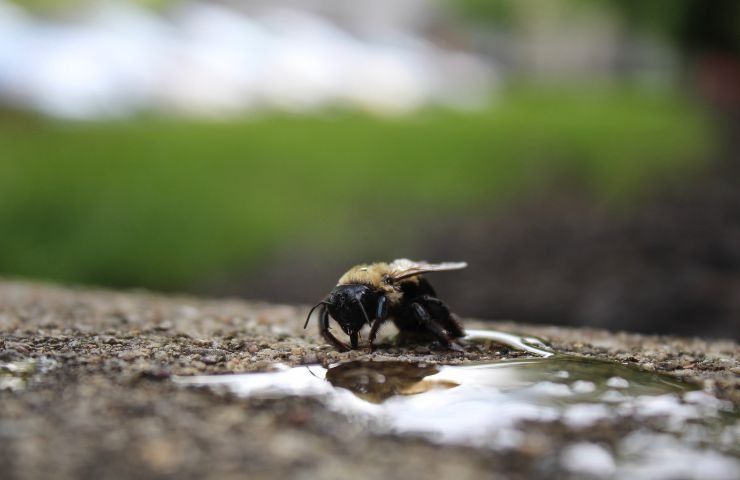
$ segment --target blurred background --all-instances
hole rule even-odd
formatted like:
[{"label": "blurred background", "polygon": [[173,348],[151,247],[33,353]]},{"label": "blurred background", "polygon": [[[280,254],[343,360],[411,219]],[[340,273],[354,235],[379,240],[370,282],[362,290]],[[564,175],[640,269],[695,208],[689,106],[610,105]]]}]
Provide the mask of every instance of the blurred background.
[{"label": "blurred background", "polygon": [[469,269],[432,278],[441,296],[462,316],[716,337],[740,337],[740,2],[691,0],[262,0],[184,1],[0,0],[0,276],[251,298],[287,303],[314,303],[332,288],[340,274],[353,264],[404,257],[434,261],[467,260]]}]

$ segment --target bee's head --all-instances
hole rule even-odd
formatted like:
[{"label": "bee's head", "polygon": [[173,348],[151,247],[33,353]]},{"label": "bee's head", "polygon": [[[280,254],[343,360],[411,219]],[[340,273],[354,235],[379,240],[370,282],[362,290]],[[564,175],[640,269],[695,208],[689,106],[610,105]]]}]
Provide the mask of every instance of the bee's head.
[{"label": "bee's head", "polygon": [[370,323],[371,318],[368,316],[368,312],[374,312],[377,301],[377,295],[369,286],[362,284],[343,284],[335,287],[330,293],[327,298],[326,304],[330,315],[335,319],[345,333],[349,335],[354,332],[358,332],[365,323]]}]

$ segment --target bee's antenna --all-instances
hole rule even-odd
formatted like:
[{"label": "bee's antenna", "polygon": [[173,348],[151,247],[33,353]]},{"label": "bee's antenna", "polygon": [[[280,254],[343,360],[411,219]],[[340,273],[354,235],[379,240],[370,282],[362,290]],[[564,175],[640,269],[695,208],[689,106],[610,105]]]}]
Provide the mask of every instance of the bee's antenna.
[{"label": "bee's antenna", "polygon": [[312,314],[314,310],[318,307],[323,304],[325,305],[329,305],[330,303],[323,300],[313,306],[309,312],[304,325],[304,329],[306,329],[309,322]]}]

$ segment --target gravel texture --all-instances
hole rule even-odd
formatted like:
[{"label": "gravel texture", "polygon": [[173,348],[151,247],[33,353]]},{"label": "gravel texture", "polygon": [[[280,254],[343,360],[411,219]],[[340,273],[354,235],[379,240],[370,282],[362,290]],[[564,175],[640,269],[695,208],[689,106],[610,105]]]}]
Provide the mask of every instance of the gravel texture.
[{"label": "gravel texture", "polygon": [[[467,347],[465,352],[446,352],[429,345],[398,347],[387,341],[376,351],[335,352],[318,338],[315,326],[302,330],[307,308],[240,301],[161,296],[144,292],[123,293],[0,280],[0,365],[23,365],[28,358],[40,360],[34,370],[12,376],[17,382],[0,391],[0,462],[3,479],[50,478],[267,478],[418,478],[429,475],[441,478],[567,478],[555,459],[565,442],[576,440],[608,441],[623,434],[619,426],[577,432],[554,424],[533,426],[529,441],[505,454],[465,447],[442,447],[420,439],[372,435],[308,398],[243,399],[175,386],[170,375],[265,371],[277,362],[291,365],[334,362],[356,358],[414,359],[432,363],[458,363],[523,355],[505,348]],[[467,327],[494,328],[533,335],[547,340],[556,350],[584,356],[614,360],[682,378],[736,404],[740,401],[738,347],[735,342],[606,332],[601,330],[559,328],[467,320]]]}]

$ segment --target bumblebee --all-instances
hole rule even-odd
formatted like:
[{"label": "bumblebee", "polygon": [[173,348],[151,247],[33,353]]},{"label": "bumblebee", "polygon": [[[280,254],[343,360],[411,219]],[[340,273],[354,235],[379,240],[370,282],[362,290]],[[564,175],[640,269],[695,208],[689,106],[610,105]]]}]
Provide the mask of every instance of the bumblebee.
[{"label": "bumblebee", "polygon": [[[433,272],[462,269],[468,265],[464,262],[430,263],[399,259],[389,263],[377,263],[355,266],[344,274],[326,298],[314,306],[309,313],[304,326],[306,329],[314,309],[319,308],[319,331],[323,338],[340,351],[345,351],[358,348],[360,330],[367,324],[370,328],[368,340],[372,352],[377,334],[382,324],[389,320],[393,321],[401,333],[429,334],[449,349],[461,349],[454,341],[465,334],[461,323],[444,302],[438,298],[433,288],[422,274]],[[334,336],[330,330],[329,321],[330,317],[336,321],[343,332],[349,336],[351,347]]]}]

